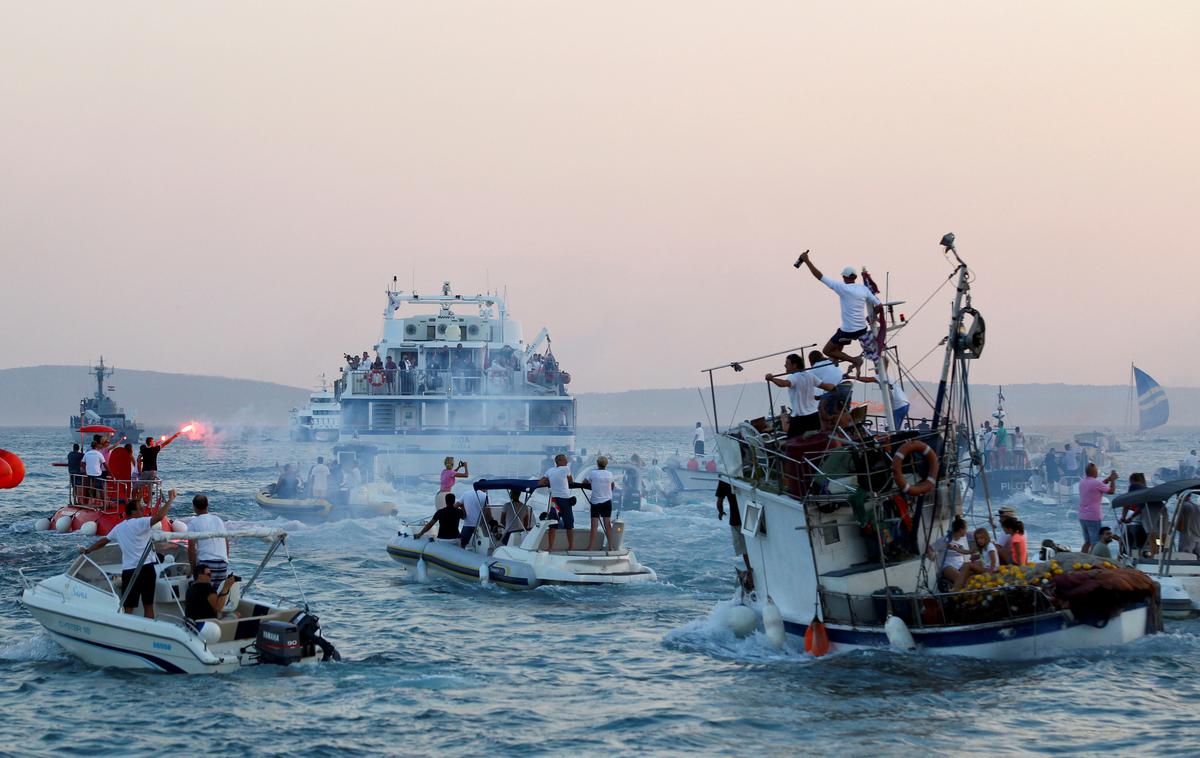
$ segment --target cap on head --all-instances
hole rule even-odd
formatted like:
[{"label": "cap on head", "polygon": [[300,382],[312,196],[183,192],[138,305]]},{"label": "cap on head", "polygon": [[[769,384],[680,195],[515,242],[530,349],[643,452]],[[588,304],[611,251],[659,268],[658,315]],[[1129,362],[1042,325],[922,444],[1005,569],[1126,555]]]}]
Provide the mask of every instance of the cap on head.
[{"label": "cap on head", "polygon": [[1014,507],[1010,506],[1003,506],[998,509],[998,514],[1003,515],[1007,515],[1015,517],[1017,516],[1017,511]]},{"label": "cap on head", "polygon": [[852,278],[857,276],[857,273],[854,267],[850,266],[846,266],[842,271],[842,278]]}]

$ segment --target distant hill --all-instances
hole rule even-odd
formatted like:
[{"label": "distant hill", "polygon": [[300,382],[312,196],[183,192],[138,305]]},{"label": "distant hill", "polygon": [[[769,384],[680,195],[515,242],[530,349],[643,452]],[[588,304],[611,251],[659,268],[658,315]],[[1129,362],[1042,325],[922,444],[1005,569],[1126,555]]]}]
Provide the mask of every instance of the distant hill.
[{"label": "distant hill", "polygon": [[[1016,384],[1004,386],[1009,424],[1035,426],[1072,426],[1123,427],[1130,393],[1127,385]],[[694,388],[630,391],[611,393],[591,393],[578,396],[580,424],[621,426],[632,425],[689,426],[703,420],[707,426],[713,410],[706,386],[699,392]],[[769,406],[765,382],[760,373],[748,384],[717,386],[717,398],[721,424],[726,426],[735,416],[738,420],[765,415]],[[1200,388],[1166,388],[1171,408],[1170,426],[1200,426]],[[977,423],[989,417],[995,405],[996,385],[972,385],[972,399]],[[914,415],[928,413],[915,388],[908,387]],[[774,388],[774,406],[786,404],[786,390]],[[935,397],[936,385],[921,383],[929,398]]]},{"label": "distant hill", "polygon": [[[309,389],[266,382],[119,368],[110,382],[117,388],[112,397],[146,425],[172,427],[187,419],[265,426],[285,426],[289,409],[306,401]],[[1004,386],[1010,423],[1034,426],[1076,426],[1119,427],[1124,425],[1129,389],[1119,385],[1018,384]],[[85,366],[41,366],[0,370],[0,426],[31,425],[66,425],[70,415],[77,412],[79,399],[92,391],[94,384]],[[633,390],[579,395],[578,421],[584,426],[691,426],[698,419],[707,422],[712,412],[707,388]],[[759,378],[744,385],[726,385],[717,387],[721,423],[764,415],[769,407],[765,383]],[[1200,388],[1168,388],[1172,426],[1200,426]],[[995,403],[995,385],[972,386],[977,421],[988,417]],[[918,392],[909,387],[915,415],[924,413]],[[774,405],[786,404],[786,391],[774,390]],[[932,397],[935,388],[924,383],[925,391]]]},{"label": "distant hill", "polygon": [[[118,368],[116,373],[108,382],[117,388],[111,395],[115,401],[149,427],[175,427],[182,421],[193,419],[222,423],[271,426],[285,426],[291,408],[306,401],[310,390],[278,384],[258,381]],[[70,416],[78,412],[79,399],[94,392],[94,382],[86,366],[38,366],[0,370],[0,426],[35,425],[67,426]]]}]

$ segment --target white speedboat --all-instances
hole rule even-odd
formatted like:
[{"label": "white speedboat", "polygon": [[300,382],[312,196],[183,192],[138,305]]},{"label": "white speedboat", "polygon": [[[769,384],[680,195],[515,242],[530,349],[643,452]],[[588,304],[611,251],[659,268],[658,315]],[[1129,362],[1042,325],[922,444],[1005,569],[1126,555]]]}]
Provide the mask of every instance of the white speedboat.
[{"label": "white speedboat", "polygon": [[[461,547],[458,539],[442,540],[430,535],[416,536],[425,522],[407,523],[388,544],[387,551],[394,559],[421,574],[431,572],[470,582],[494,582],[499,586],[515,589],[531,589],[544,584],[597,585],[624,584],[657,580],[656,572],[639,563],[633,550],[624,546],[625,524],[616,513],[613,519],[614,545],[606,546],[602,527],[597,533],[595,549],[568,550],[565,530],[554,530],[554,543],[550,545],[549,520],[538,519],[537,512],[545,509],[545,499],[530,497],[539,485],[537,480],[506,480],[478,480],[473,486],[479,491],[502,493],[501,502],[506,501],[510,490],[519,490],[523,495],[523,504],[530,508],[531,526],[512,533],[507,544],[502,544],[502,534],[488,522],[498,521],[504,505],[489,504],[489,519],[482,519],[467,547]],[[588,546],[590,523],[584,503],[576,506],[577,518],[573,536],[575,546]]]},{"label": "white speedboat", "polygon": [[[1164,614],[1179,618],[1188,618],[1200,615],[1200,555],[1180,550],[1180,530],[1186,521],[1184,511],[1190,500],[1200,496],[1200,477],[1173,481],[1152,487],[1128,492],[1116,496],[1112,502],[1122,543],[1131,554],[1130,559],[1137,568],[1155,578],[1162,587]],[[1150,535],[1135,533],[1134,525],[1121,523],[1119,516],[1126,506],[1143,507],[1151,503],[1163,503],[1168,505],[1163,522],[1160,526],[1156,554],[1151,554],[1147,545],[1138,544]],[[1169,507],[1174,499],[1174,508]]]},{"label": "white speedboat", "polygon": [[35,582],[20,573],[23,588],[21,602],[55,641],[84,662],[97,666],[193,674],[225,673],[256,664],[327,660],[338,655],[332,646],[321,637],[317,617],[308,612],[307,603],[292,604],[255,598],[249,593],[281,545],[286,555],[285,531],[260,528],[188,533],[187,538],[261,539],[267,544],[263,558],[241,591],[232,591],[225,612],[217,619],[195,623],[186,617],[183,606],[191,570],[186,560],[186,545],[179,535],[158,531],[152,541],[162,560],[157,564],[144,564],[149,552],[143,555],[138,570],[156,572],[155,619],[144,618],[140,604],[131,615],[121,611],[125,591],[121,584],[121,552],[115,543],[76,558],[66,572]]},{"label": "white speedboat", "polygon": [[[992,659],[1033,659],[1095,649],[1132,641],[1162,629],[1156,583],[1135,570],[1096,561],[1088,566],[1050,562],[981,575],[956,592],[940,570],[947,553],[940,540],[962,510],[962,482],[977,476],[982,457],[974,440],[968,439],[969,455],[946,454],[970,419],[968,367],[984,350],[984,319],[969,305],[972,276],[947,237],[942,241],[956,268],[957,287],[930,432],[892,430],[890,399],[884,392],[884,414],[872,419],[850,407],[847,386],[826,394],[820,409],[821,430],[786,440],[747,421],[717,437],[724,480],[736,491],[751,572],[739,577],[737,596],[750,610],[730,617],[734,631],[753,629],[758,616],[769,641],[781,646],[790,634],[814,654],[865,648],[889,648],[935,655],[956,655]],[[887,383],[889,365],[874,355],[874,367],[879,384]],[[753,359],[732,361],[717,368],[740,367]],[[714,418],[721,417],[713,391]]]}]

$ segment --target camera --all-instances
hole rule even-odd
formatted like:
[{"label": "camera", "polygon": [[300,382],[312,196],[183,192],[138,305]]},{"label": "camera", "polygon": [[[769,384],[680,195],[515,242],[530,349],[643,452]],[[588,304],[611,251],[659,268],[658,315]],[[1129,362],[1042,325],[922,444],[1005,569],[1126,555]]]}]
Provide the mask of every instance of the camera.
[{"label": "camera", "polygon": [[229,578],[234,582],[239,582],[243,581],[241,577],[235,574],[231,574]]}]

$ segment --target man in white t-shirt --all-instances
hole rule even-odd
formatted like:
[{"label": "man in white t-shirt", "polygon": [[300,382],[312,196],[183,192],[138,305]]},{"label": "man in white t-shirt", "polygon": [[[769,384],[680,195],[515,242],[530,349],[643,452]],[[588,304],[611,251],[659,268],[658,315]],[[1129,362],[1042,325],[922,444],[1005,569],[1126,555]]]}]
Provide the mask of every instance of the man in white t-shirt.
[{"label": "man in white t-shirt", "polygon": [[786,375],[778,376],[768,373],[765,378],[769,382],[788,389],[790,410],[787,426],[787,434],[789,438],[820,429],[820,422],[818,410],[817,392],[833,389],[836,385],[821,382],[814,372],[804,370],[803,360],[798,354],[789,354],[785,359]]},{"label": "man in white t-shirt", "polygon": [[[219,584],[224,581],[228,573],[228,561],[229,551],[228,540],[224,538],[207,538],[198,540],[188,539],[188,553],[189,563],[193,568],[193,576],[197,566],[203,564],[209,568],[214,583]],[[189,532],[224,532],[225,524],[221,518],[209,512],[209,504],[207,496],[203,494],[198,494],[193,497],[193,507],[196,515],[188,522]]]},{"label": "man in white t-shirt", "polygon": [[[325,465],[323,456],[318,456],[316,464],[310,468],[309,474],[310,492],[313,499],[327,498],[330,473],[329,467]],[[218,581],[214,576],[214,581]]]},{"label": "man in white t-shirt", "polygon": [[574,520],[573,509],[576,500],[569,492],[574,483],[566,454],[557,454],[554,459],[555,467],[548,469],[539,482],[539,486],[550,488],[551,514],[556,523],[549,527],[549,550],[553,552],[556,528],[566,530],[568,551],[574,550],[573,537]]},{"label": "man in white t-shirt", "polygon": [[837,361],[845,361],[855,366],[856,373],[860,370],[864,360],[862,356],[855,358],[848,355],[843,349],[854,341],[867,334],[868,327],[866,315],[866,306],[872,306],[877,320],[883,320],[883,311],[881,302],[869,288],[856,282],[857,274],[853,267],[846,267],[842,272],[842,280],[838,281],[821,273],[810,260],[809,252],[800,255],[797,266],[802,263],[808,267],[813,276],[835,292],[840,299],[841,317],[841,325],[823,349],[825,355]]},{"label": "man in white t-shirt", "polygon": [[[842,370],[820,351],[814,350],[809,352],[809,370],[816,375],[820,383],[836,386],[843,380]],[[824,395],[825,390],[818,393],[818,398]]]},{"label": "man in white t-shirt", "polygon": [[88,478],[88,495],[93,498],[98,498],[103,491],[104,458],[99,441],[93,440],[90,449],[84,453],[83,462],[85,473]]},{"label": "man in white t-shirt", "polygon": [[606,539],[606,550],[613,550],[614,542],[611,522],[613,493],[615,489],[613,473],[607,470],[608,459],[604,456],[599,456],[596,460],[596,467],[581,484],[592,491],[590,512],[591,518],[591,528],[587,550],[592,551],[598,527],[602,520]]},{"label": "man in white t-shirt", "polygon": [[466,548],[470,542],[474,533],[485,513],[488,503],[486,492],[480,491],[473,488],[463,494],[457,503],[464,509],[465,515],[462,528],[460,532],[460,547]]},{"label": "man in white t-shirt", "polygon": [[703,455],[705,450],[705,434],[701,422],[696,422],[693,434],[694,455]]},{"label": "man in white t-shirt", "polygon": [[[147,515],[140,498],[129,501],[125,506],[125,519],[112,528],[107,536],[101,538],[88,547],[80,548],[80,554],[86,555],[112,542],[119,546],[122,557],[122,578],[121,587],[124,594],[123,611],[131,614],[140,600],[142,604],[144,617],[155,619],[154,600],[157,575],[154,566],[157,562],[157,556],[153,548],[147,549],[151,543],[152,527],[165,518],[176,496],[176,490],[170,489],[166,503],[159,500],[158,506]],[[146,557],[145,563],[138,568],[144,553]]]}]

